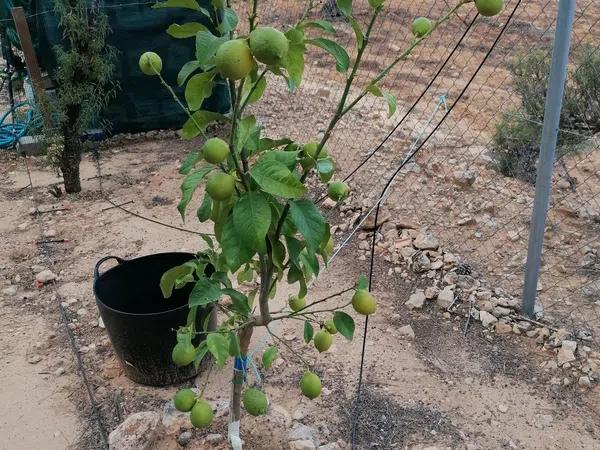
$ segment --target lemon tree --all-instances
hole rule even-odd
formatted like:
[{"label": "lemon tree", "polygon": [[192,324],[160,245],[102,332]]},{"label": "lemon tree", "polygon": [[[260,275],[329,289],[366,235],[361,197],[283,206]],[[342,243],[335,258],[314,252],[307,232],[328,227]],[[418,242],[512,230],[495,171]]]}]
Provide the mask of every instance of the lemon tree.
[{"label": "lemon tree", "polygon": [[[162,64],[160,56],[150,51],[140,57],[140,69],[149,76],[157,76],[188,116],[181,133],[183,139],[203,138],[203,145],[191,150],[179,169],[183,177],[178,210],[184,219],[192,197],[204,191],[196,216],[200,222],[211,222],[215,235],[203,235],[204,248],[195,259],[167,271],[160,280],[164,298],[169,298],[174,290],[191,283],[188,321],[178,330],[173,359],[177,365],[198,364],[209,354],[218,367],[223,368],[231,358],[234,362],[230,423],[239,424],[243,408],[250,415],[264,415],[269,409],[269,399],[259,386],[249,386],[246,377],[251,341],[255,328],[263,328],[272,338],[273,344],[262,353],[263,370],[269,370],[282,345],[299,359],[299,392],[313,400],[321,394],[322,381],[301,355],[276,334],[273,323],[290,318],[303,321],[303,337],[306,344],[312,343],[317,352],[326,352],[337,338],[353,339],[356,324],[350,313],[366,316],[376,313],[377,301],[369,291],[366,278],[361,277],[354,286],[323,299],[312,299],[308,292],[309,284],[323,271],[334,251],[335,244],[328,224],[308,192],[307,179],[312,177],[320,182],[330,198],[339,204],[349,197],[351,187],[335,177],[335,163],[326,145],[339,121],[366,96],[373,95],[386,101],[390,117],[396,110],[396,97],[380,87],[382,80],[420,44],[466,5],[474,4],[482,15],[496,13],[503,0],[460,0],[439,18],[416,18],[412,28],[413,35],[405,50],[396,55],[390,63],[358,89],[353,89],[371,34],[384,7],[384,0],[369,0],[370,16],[365,24],[354,17],[352,0],[337,0],[337,6],[354,32],[356,46],[351,56],[335,39],[336,30],[329,21],[309,19],[316,2],[308,0],[304,13],[294,25],[283,30],[257,25],[260,0],[250,0],[248,34],[237,33],[239,18],[227,1],[212,0],[210,12],[194,0],[167,0],[154,6],[164,8],[185,8],[200,12],[211,20],[211,28],[197,23],[173,24],[167,31],[176,38],[191,40],[196,57],[181,68],[177,81],[184,89],[185,102],[181,100],[161,75]],[[261,100],[270,79],[282,77],[291,91],[298,90],[303,78],[306,52],[310,46],[330,54],[332,62],[346,81],[335,112],[324,131],[308,142],[296,142],[285,136],[271,136],[247,107]],[[213,411],[200,393],[185,390],[175,395],[176,408],[190,412],[191,423],[198,427],[210,426]],[[228,82],[232,108],[228,114],[220,114],[201,109],[215,83]],[[203,308],[216,308],[224,319],[215,331],[197,324],[198,311]],[[290,297],[286,308],[274,311],[270,302],[282,282],[294,286],[297,292]],[[229,132],[223,139],[206,137],[207,126],[222,123]]]}]

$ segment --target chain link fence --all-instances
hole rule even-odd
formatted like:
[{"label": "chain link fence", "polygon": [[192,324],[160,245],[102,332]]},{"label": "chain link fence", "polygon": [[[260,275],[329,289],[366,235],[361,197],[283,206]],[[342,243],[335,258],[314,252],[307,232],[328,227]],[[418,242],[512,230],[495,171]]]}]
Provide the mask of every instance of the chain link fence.
[{"label": "chain link fence", "polygon": [[[387,119],[387,107],[380,98],[368,96],[342,120],[328,146],[337,161],[339,175],[347,176],[354,193],[350,203],[356,208],[342,212],[337,241],[348,242],[355,223],[373,208],[384,188],[406,158],[434,130],[425,144],[395,178],[380,217],[401,225],[397,241],[407,236],[408,227],[429,230],[440,242],[440,246],[474,272],[489,287],[520,299],[522,292],[547,82],[557,14],[557,1],[508,0],[503,13],[496,18],[476,17],[476,9],[469,4],[396,68],[380,87],[398,97],[398,111]],[[571,329],[584,338],[600,334],[600,267],[598,253],[600,166],[597,138],[600,91],[600,9],[592,0],[578,2],[574,23],[567,89],[561,119],[551,201],[546,229],[536,311],[551,321]],[[297,93],[288,93],[284,84],[273,79],[265,103],[254,111],[274,135],[287,136],[305,142],[319,137],[313,130],[324,130],[342,91],[344,80],[324,53],[310,49],[303,87]],[[360,87],[393,60],[410,42],[410,24],[417,16],[439,17],[454,5],[447,1],[414,1],[388,0],[370,42],[356,86]],[[263,1],[260,13],[262,24],[281,26],[292,25],[302,13],[303,2]],[[337,30],[335,39],[353,54],[353,30],[328,2],[322,2],[312,11],[310,18],[331,20]],[[364,24],[371,10],[366,0],[354,1],[355,16]],[[386,251],[384,224],[378,252],[385,257]],[[283,115],[290,118],[283,126],[275,122]],[[396,263],[398,258],[388,254],[386,259]]]}]

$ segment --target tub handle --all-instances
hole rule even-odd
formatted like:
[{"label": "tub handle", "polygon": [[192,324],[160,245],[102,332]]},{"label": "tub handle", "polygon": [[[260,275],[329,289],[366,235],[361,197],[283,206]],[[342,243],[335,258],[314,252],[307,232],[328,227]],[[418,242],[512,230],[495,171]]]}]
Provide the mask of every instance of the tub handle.
[{"label": "tub handle", "polygon": [[121,264],[127,261],[127,260],[114,256],[107,256],[100,259],[95,266],[94,271],[94,280],[96,280],[100,277],[99,270],[101,265],[108,260],[113,259],[114,259],[120,264]]}]

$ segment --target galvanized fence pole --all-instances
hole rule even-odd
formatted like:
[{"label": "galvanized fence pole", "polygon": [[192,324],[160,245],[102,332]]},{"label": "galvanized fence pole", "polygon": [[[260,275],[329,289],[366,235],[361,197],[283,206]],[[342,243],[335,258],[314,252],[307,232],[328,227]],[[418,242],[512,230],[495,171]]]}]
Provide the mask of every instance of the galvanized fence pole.
[{"label": "galvanized fence pole", "polygon": [[546,219],[551,189],[552,174],[566,78],[576,0],[559,0],[557,23],[553,48],[551,70],[548,85],[539,159],[537,169],[535,195],[530,232],[522,302],[522,311],[529,316],[534,315],[537,288],[540,269]]}]

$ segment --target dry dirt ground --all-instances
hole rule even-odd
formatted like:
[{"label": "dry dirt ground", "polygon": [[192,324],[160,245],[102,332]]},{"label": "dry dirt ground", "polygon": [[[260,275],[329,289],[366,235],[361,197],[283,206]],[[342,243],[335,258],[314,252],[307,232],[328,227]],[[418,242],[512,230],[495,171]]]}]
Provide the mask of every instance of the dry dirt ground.
[{"label": "dry dirt ground", "polygon": [[[98,326],[98,314],[91,289],[93,265],[100,257],[111,254],[127,258],[155,252],[199,249],[199,238],[145,221],[114,208],[101,198],[103,192],[117,203],[134,201],[125,207],[150,218],[181,226],[174,213],[180,179],[175,168],[185,154],[185,145],[170,139],[127,143],[101,151],[102,191],[91,155],[83,158],[84,192],[78,196],[57,199],[48,193],[48,186],[58,181],[50,170],[29,159],[33,188],[21,189],[29,183],[23,158],[3,157],[2,167],[2,345],[5,356],[2,367],[2,404],[10,405],[1,422],[2,448],[102,448],[101,432],[71,352],[58,305],[62,302],[98,410],[102,427],[109,432],[131,412],[161,409],[177,387],[159,389],[138,386],[126,379],[118,368],[104,330]],[[357,436],[360,448],[420,448],[430,446],[464,448],[467,444],[487,448],[592,449],[600,446],[597,422],[599,391],[581,393],[574,387],[553,386],[547,382],[552,376],[569,377],[569,371],[547,372],[539,365],[555,356],[537,348],[533,340],[517,336],[485,338],[478,325],[473,324],[464,338],[460,319],[447,319],[434,310],[423,313],[409,313],[402,305],[413,289],[399,278],[385,276],[389,267],[377,260],[375,292],[380,299],[380,312],[371,319],[366,349],[364,393]],[[285,348],[273,371],[265,371],[263,383],[273,408],[265,418],[244,418],[243,431],[248,448],[283,449],[292,420],[319,428],[323,442],[349,441],[353,418],[348,416],[356,388],[362,330],[350,344],[337,337],[333,350],[319,356],[301,341],[301,330],[294,322],[279,331],[286,341],[314,361],[327,389],[319,400],[308,402],[300,396],[296,386],[302,367]],[[367,265],[356,258],[357,246],[348,246],[311,290],[311,298],[317,299],[350,286]],[[207,390],[207,398],[222,408],[229,391],[230,367],[213,375]],[[45,266],[60,276],[56,284],[35,289],[32,266]],[[35,245],[35,241],[51,229],[68,242]],[[409,324],[414,328],[415,340],[399,335],[398,327]],[[220,416],[210,431],[226,434],[226,417]],[[31,216],[31,209],[68,208],[62,211]],[[177,448],[173,435],[159,444],[158,448]],[[194,444],[204,449],[202,432],[194,432]],[[191,219],[185,226],[197,229]],[[16,288],[16,295],[5,289]]]}]

